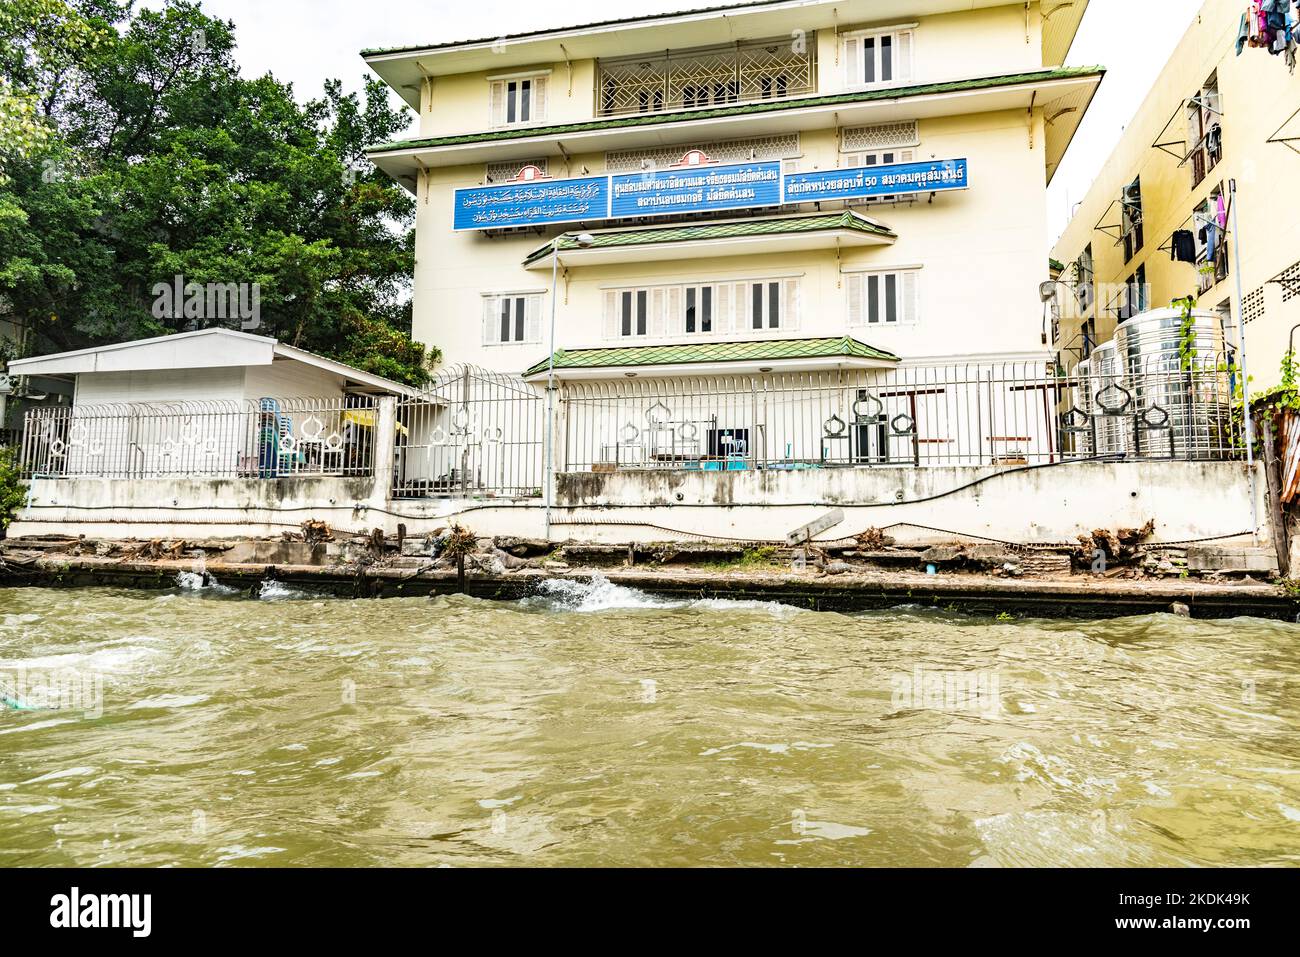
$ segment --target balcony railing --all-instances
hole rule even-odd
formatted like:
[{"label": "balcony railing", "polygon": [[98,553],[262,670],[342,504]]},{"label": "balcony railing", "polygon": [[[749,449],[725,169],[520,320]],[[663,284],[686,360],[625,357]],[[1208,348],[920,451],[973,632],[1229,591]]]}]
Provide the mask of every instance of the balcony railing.
[{"label": "balcony railing", "polygon": [[810,37],[794,41],[790,36],[731,45],[599,61],[597,82],[599,115],[606,116],[699,108],[804,95],[816,92],[816,68],[815,41]]}]

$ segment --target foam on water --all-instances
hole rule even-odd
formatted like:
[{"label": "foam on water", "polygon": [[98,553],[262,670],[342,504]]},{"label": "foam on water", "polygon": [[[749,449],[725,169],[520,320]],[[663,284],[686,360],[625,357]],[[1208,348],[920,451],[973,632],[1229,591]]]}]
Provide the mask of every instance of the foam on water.
[{"label": "foam on water", "polygon": [[176,577],[176,584],[182,591],[200,593],[211,595],[230,595],[238,593],[238,589],[220,583],[204,571],[180,571]]},{"label": "foam on water", "polygon": [[602,575],[594,574],[589,581],[574,579],[548,579],[539,586],[539,594],[547,599],[553,607],[567,611],[588,612],[619,609],[679,607],[684,603],[655,597],[636,589],[614,584]]},{"label": "foam on water", "polygon": [[309,592],[272,579],[268,579],[261,582],[258,593],[259,600],[268,601],[278,601],[299,600],[318,597]]},{"label": "foam on water", "polygon": [[[800,610],[780,603],[748,600],[708,599],[672,599],[652,595],[638,589],[613,583],[603,575],[594,572],[588,580],[573,578],[553,578],[542,582],[538,589],[538,596],[543,599],[543,607],[561,611],[584,612],[642,609],[694,609],[704,611],[731,611],[746,610],[763,611],[783,618],[801,614]],[[524,605],[537,604],[534,600],[524,599]]]}]

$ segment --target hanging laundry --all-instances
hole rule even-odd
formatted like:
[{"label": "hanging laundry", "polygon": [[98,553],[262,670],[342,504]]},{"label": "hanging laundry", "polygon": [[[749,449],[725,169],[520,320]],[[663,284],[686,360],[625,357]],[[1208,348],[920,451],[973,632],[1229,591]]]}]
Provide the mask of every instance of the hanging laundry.
[{"label": "hanging laundry", "polygon": [[1174,232],[1171,237],[1171,260],[1195,264],[1196,260],[1196,246],[1195,237],[1190,230],[1180,229]]},{"label": "hanging laundry", "polygon": [[1212,162],[1216,164],[1220,161],[1222,154],[1222,125],[1215,121],[1212,125],[1206,135],[1206,149]]},{"label": "hanging laundry", "polygon": [[1212,262],[1218,245],[1218,227],[1212,222],[1207,222],[1201,228],[1198,234],[1202,244],[1206,250],[1206,259]]},{"label": "hanging laundry", "polygon": [[1227,223],[1227,210],[1223,194],[1221,193],[1217,196],[1216,211],[1217,221],[1220,229],[1226,229]]}]

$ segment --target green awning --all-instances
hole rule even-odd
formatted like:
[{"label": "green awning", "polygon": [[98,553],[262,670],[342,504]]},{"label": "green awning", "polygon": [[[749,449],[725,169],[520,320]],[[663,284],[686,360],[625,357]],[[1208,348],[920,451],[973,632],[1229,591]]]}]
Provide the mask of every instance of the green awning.
[{"label": "green awning", "polygon": [[[899,357],[849,337],[819,338],[638,346],[568,350],[556,350],[553,367],[557,370],[591,369],[682,365],[727,362],[764,361],[838,357],[864,359],[886,362],[897,362]],[[543,359],[524,372],[525,378],[547,372],[549,362]]]},{"label": "green awning", "polygon": [[[851,210],[841,212],[762,218],[715,223],[678,224],[655,227],[589,232],[594,241],[586,248],[595,249],[713,240],[801,234],[832,230],[845,230],[890,239],[898,238],[892,230]],[[524,260],[525,267],[547,257],[551,251],[551,244],[547,243],[531,252]],[[583,248],[578,245],[575,232],[559,236],[558,245],[561,252]]]}]

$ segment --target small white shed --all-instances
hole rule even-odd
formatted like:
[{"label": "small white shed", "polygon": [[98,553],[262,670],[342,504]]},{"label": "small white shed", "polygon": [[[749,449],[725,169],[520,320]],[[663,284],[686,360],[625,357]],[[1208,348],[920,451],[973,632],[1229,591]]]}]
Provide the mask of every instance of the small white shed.
[{"label": "small white shed", "polygon": [[265,337],[217,328],[12,361],[10,374],[65,377],[74,381],[72,407],[28,412],[21,447],[23,465],[32,475],[119,478],[189,476],[278,478],[296,475],[370,475],[376,448],[392,446],[403,427],[394,420],[381,429],[379,403],[418,395],[416,389]]},{"label": "small white shed", "polygon": [[74,405],[153,404],[224,401],[257,401],[265,397],[336,398],[346,394],[383,395],[414,395],[416,389],[265,337],[223,328],[214,328],[12,361],[9,365],[10,375],[43,375],[75,378]]}]

